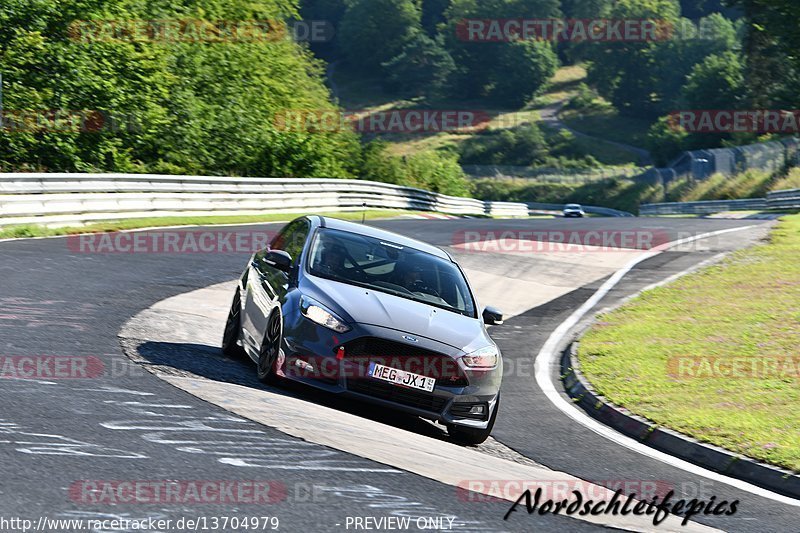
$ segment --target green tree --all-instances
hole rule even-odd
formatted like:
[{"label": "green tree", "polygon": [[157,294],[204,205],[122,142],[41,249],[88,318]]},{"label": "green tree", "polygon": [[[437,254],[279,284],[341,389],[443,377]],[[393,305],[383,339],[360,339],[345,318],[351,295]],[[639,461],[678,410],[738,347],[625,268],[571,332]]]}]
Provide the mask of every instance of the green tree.
[{"label": "green tree", "polygon": [[[686,110],[711,109],[735,109],[741,106],[746,90],[742,61],[735,52],[727,51],[722,53],[709,56],[694,66],[680,94],[679,107]],[[722,146],[724,142],[731,140],[731,135],[722,133],[692,133],[684,131],[669,117],[664,117],[653,125],[648,133],[647,142],[656,164],[665,165],[683,151]]]},{"label": "green tree", "polygon": [[235,43],[167,42],[156,40],[106,39],[94,31],[69,32],[77,21],[192,19],[240,21],[293,18],[299,16],[293,6],[281,0],[266,0],[256,3],[245,0],[197,0],[141,2],[137,0],[9,0],[0,5],[0,22],[14,30],[0,32],[0,66],[4,75],[4,98],[6,111],[89,110],[124,118],[124,124],[107,124],[98,131],[40,129],[0,133],[0,165],[5,169],[38,169],[56,171],[118,171],[316,177],[350,177],[358,172],[359,141],[352,131],[324,135],[302,131],[285,131],[277,119],[288,110],[336,111],[322,82],[322,69],[306,49],[287,39]]},{"label": "green tree", "polygon": [[311,48],[317,56],[331,60],[337,59],[336,54],[338,50],[338,30],[347,7],[345,0],[302,0],[300,3],[300,14],[303,20],[308,22],[315,21],[323,23],[332,28],[332,39],[328,41],[319,43],[315,42],[310,43]]},{"label": "green tree", "polygon": [[367,72],[381,72],[382,65],[401,53],[404,47],[421,29],[421,12],[416,2],[412,0],[349,0],[348,8],[342,19],[339,40],[344,56],[352,67]]},{"label": "green tree", "polygon": [[431,96],[440,94],[455,66],[453,59],[442,45],[442,38],[432,39],[423,32],[417,32],[414,36],[403,48],[401,53],[383,65],[388,75],[388,80],[393,88],[415,95]]},{"label": "green tree", "polygon": [[709,56],[694,67],[681,91],[681,97],[682,107],[686,109],[733,109],[740,105],[746,89],[742,63],[738,54],[731,51],[727,51],[722,53]]},{"label": "green tree", "polygon": [[746,23],[744,46],[744,54],[746,58],[745,74],[748,81],[748,91],[749,105],[754,108],[787,107],[800,105],[800,95],[796,89],[800,71],[800,28],[796,21],[800,12],[796,0],[729,0],[729,3],[741,9]]},{"label": "green tree", "polygon": [[605,17],[609,14],[615,0],[562,0],[561,5],[561,9],[566,19],[599,19]]},{"label": "green tree", "polygon": [[[456,64],[456,70],[451,78],[451,95],[467,99],[482,98],[515,106],[542,88],[537,79],[549,70],[554,57],[550,43],[539,44],[508,42],[477,42],[466,40],[464,32],[457,29],[468,19],[495,19],[507,17],[515,18],[530,17],[533,12],[540,18],[556,18],[560,16],[558,0],[453,0],[447,11],[446,46]],[[509,87],[508,77],[518,77],[524,82],[514,87]]]},{"label": "green tree", "polygon": [[732,16],[734,10],[727,8],[724,0],[681,0],[681,11],[684,16],[693,19],[699,19],[714,13],[723,13],[727,16]]},{"label": "green tree", "polygon": [[[591,63],[588,69],[588,81],[623,114],[635,116],[657,117],[675,109],[681,89],[693,67],[709,55],[734,49],[738,46],[736,25],[720,15],[715,14],[700,21],[704,29],[703,35],[697,38],[688,38],[677,30],[673,38],[662,41],[638,43],[634,42],[616,43],[595,46],[589,53]],[[614,9],[615,18],[640,17],[642,5],[626,14],[618,4]],[[668,2],[663,4],[664,17],[673,16],[675,6]],[[675,19],[666,18],[678,30],[687,22]],[[652,18],[653,8],[645,11]]]},{"label": "green tree", "polygon": [[489,94],[494,100],[515,108],[524,105],[529,98],[541,91],[547,82],[555,73],[558,67],[558,59],[552,45],[548,42],[530,41],[519,41],[508,44],[503,50],[497,62],[497,68],[493,74],[493,84]]},{"label": "green tree", "polygon": [[445,22],[445,12],[450,4],[450,0],[422,0],[422,25],[425,31],[431,36],[437,35],[439,25]]},{"label": "green tree", "polygon": [[648,132],[646,141],[652,157],[657,166],[665,166],[682,152],[688,149],[690,145],[688,133],[678,127],[670,117],[663,117],[653,124]]}]

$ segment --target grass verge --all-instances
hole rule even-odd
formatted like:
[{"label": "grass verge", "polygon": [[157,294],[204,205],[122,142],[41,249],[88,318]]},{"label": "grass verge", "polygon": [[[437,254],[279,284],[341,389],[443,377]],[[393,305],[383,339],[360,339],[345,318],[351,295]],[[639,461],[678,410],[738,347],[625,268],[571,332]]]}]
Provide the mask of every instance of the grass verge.
[{"label": "grass verge", "polygon": [[[40,237],[129,230],[154,227],[231,225],[287,221],[301,216],[306,213],[271,213],[262,215],[203,216],[189,217],[160,217],[106,221],[88,224],[83,226],[51,228],[38,225],[19,225],[0,227],[0,239]],[[366,210],[366,219],[371,220],[382,219],[411,214],[419,214],[423,212],[400,210]],[[323,215],[346,220],[355,220],[360,221],[364,212],[351,212],[319,213]]]},{"label": "grass verge", "polygon": [[800,214],[783,218],[766,244],[732,254],[723,262],[646,293],[618,309],[601,317],[580,343],[579,356],[582,371],[598,392],[613,402],[656,423],[747,456],[800,472],[800,365],[800,304]]}]

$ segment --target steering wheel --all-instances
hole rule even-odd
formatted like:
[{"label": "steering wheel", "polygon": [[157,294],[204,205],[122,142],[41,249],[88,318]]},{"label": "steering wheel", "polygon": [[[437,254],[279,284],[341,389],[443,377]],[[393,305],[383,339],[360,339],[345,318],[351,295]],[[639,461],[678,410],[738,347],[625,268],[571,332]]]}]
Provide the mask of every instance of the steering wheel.
[{"label": "steering wheel", "polygon": [[421,279],[412,283],[410,288],[414,292],[420,292],[439,298],[441,298],[440,294],[435,290],[427,286]]}]

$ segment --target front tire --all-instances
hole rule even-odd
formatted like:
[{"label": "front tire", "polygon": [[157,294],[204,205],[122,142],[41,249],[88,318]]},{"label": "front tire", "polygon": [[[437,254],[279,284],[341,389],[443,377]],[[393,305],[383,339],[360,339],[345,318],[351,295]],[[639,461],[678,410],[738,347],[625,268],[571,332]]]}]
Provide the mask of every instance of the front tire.
[{"label": "front tire", "polygon": [[237,288],[227,319],[222,342],[222,351],[225,356],[233,358],[242,358],[245,354],[244,349],[238,344],[241,327],[241,302],[239,289]]},{"label": "front tire", "polygon": [[258,378],[262,383],[269,384],[275,384],[278,380],[275,371],[275,366],[279,356],[282,339],[282,322],[280,313],[276,311],[270,315],[267,326],[267,330],[259,352],[257,371]]},{"label": "front tire", "polygon": [[481,444],[487,440],[491,433],[496,420],[500,405],[500,396],[498,395],[497,401],[493,412],[490,418],[487,428],[483,429],[470,428],[451,424],[448,425],[448,433],[452,440],[460,444],[467,445],[477,445]]}]

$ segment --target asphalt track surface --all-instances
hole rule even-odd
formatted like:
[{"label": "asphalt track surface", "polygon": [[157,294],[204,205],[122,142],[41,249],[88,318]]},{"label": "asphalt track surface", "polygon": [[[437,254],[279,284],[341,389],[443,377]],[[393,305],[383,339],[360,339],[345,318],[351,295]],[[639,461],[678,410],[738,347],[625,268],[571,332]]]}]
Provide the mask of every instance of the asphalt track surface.
[{"label": "asphalt track surface", "polygon": [[[581,531],[600,528],[566,517],[530,515],[521,511],[502,521],[509,504],[463,501],[454,488],[368,460],[304,442],[229,413],[174,388],[131,363],[123,354],[116,335],[129,318],[164,298],[233,279],[240,274],[248,254],[83,254],[70,251],[65,238],[0,242],[0,354],[7,356],[95,356],[103,360],[107,373],[92,379],[55,380],[3,379],[0,384],[0,517],[113,518],[244,516],[278,516],[281,531],[344,531],[347,516],[419,516],[455,518],[454,531]],[[784,505],[684,471],[620,447],[571,421],[554,407],[537,388],[532,375],[509,375],[504,382],[504,402],[493,437],[540,464],[589,480],[654,480],[670,485],[687,497],[702,496],[741,501],[734,517],[694,517],[694,521],[729,531],[798,531],[799,508]],[[87,494],[70,493],[70,487],[87,480],[274,480],[286,487],[287,495],[269,507],[245,504],[185,505],[95,502]],[[600,281],[514,318],[491,331],[508,361],[529,361],[553,329],[592,294]],[[707,250],[665,253],[637,266],[600,306],[607,305],[672,274],[740,245],[735,234],[713,241]],[[445,221],[396,220],[373,223],[442,246],[451,246],[454,232],[469,229],[499,230],[503,228],[564,229],[563,220],[499,221],[457,220]],[[587,219],[568,222],[571,229],[657,229],[678,237],[758,223],[753,221],[677,219]],[[385,417],[387,423],[397,424],[396,415],[371,412],[364,416]]]}]

